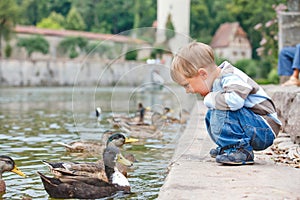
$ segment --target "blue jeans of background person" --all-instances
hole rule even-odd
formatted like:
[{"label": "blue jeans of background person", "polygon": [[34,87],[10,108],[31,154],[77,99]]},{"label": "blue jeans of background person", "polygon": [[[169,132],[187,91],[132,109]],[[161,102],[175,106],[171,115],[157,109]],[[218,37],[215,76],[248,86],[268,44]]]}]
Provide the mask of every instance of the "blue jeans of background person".
[{"label": "blue jeans of background person", "polygon": [[221,148],[232,145],[236,148],[243,148],[250,151],[255,150],[263,150],[272,145],[275,138],[275,136],[271,128],[262,117],[256,114],[250,110],[246,108],[242,108],[236,111],[212,110],[208,110],[205,120],[207,129],[210,136],[213,141]]},{"label": "blue jeans of background person", "polygon": [[295,46],[283,47],[281,51],[280,52],[278,60],[278,75],[283,76],[291,76],[293,73],[293,69],[300,69],[300,44],[298,44]]}]

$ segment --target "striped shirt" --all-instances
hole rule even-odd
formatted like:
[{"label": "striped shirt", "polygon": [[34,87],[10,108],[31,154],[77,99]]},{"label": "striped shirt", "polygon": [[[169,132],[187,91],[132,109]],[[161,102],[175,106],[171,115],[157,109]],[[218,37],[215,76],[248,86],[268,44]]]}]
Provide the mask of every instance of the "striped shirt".
[{"label": "striped shirt", "polygon": [[[260,86],[246,74],[226,61],[219,66],[221,68],[221,72],[217,79],[214,81],[212,89],[210,93],[206,95],[204,99],[204,103],[209,109],[228,110],[234,111],[242,108],[243,107],[249,108],[251,110],[255,113],[272,119],[271,121],[275,122],[277,125],[281,125],[281,123],[277,116],[276,109],[274,104],[272,100]],[[273,128],[270,122],[269,125]]]}]

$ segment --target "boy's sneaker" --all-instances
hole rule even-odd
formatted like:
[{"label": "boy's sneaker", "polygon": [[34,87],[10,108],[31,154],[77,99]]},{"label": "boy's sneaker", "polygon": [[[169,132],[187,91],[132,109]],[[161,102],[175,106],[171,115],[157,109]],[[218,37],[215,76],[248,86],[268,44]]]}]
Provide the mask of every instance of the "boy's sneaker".
[{"label": "boy's sneaker", "polygon": [[216,158],[218,156],[216,155],[220,155],[225,152],[223,151],[222,150],[220,147],[216,147],[218,148],[211,149],[209,153],[212,158]]},{"label": "boy's sneaker", "polygon": [[253,151],[249,151],[245,149],[241,149],[232,149],[230,152],[219,155],[216,156],[216,162],[224,164],[233,165],[240,165],[253,164],[254,162],[254,156]]}]

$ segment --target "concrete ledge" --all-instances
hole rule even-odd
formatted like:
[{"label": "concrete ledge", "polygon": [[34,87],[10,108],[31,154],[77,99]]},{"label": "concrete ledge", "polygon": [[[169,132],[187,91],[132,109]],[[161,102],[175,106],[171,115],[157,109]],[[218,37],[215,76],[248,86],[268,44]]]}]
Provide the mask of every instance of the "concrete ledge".
[{"label": "concrete ledge", "polygon": [[215,147],[206,132],[204,121],[204,117],[206,112],[206,108],[201,101],[195,105],[189,122],[185,131],[179,140],[169,168],[169,173],[161,190],[158,197],[159,200],[182,199],[244,199],[296,199],[300,198],[299,189],[300,191],[300,170],[282,165],[276,165],[264,151],[260,152],[255,152],[255,164],[247,166],[225,166],[217,164],[214,159],[209,156],[209,152],[210,148]]},{"label": "concrete ledge", "polygon": [[263,86],[265,90],[272,99],[273,99],[277,109],[278,115],[278,116],[283,124],[282,129],[283,127],[283,132],[284,132],[290,135],[292,141],[296,144],[300,144],[300,128],[299,124],[300,120],[300,87],[293,86],[287,87],[277,86],[273,85],[269,85],[267,86]]}]

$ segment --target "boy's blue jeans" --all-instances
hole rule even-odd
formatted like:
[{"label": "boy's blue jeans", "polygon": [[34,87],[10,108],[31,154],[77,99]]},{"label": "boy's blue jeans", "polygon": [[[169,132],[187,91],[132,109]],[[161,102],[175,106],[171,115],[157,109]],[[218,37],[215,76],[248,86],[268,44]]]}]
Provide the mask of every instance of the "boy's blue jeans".
[{"label": "boy's blue jeans", "polygon": [[221,148],[229,146],[233,146],[236,148],[243,148],[250,151],[255,150],[263,150],[272,145],[275,138],[275,136],[270,126],[264,121],[262,117],[257,114],[246,108],[242,108],[236,111],[222,110],[208,110],[205,120],[207,129],[210,136],[213,141]]}]

